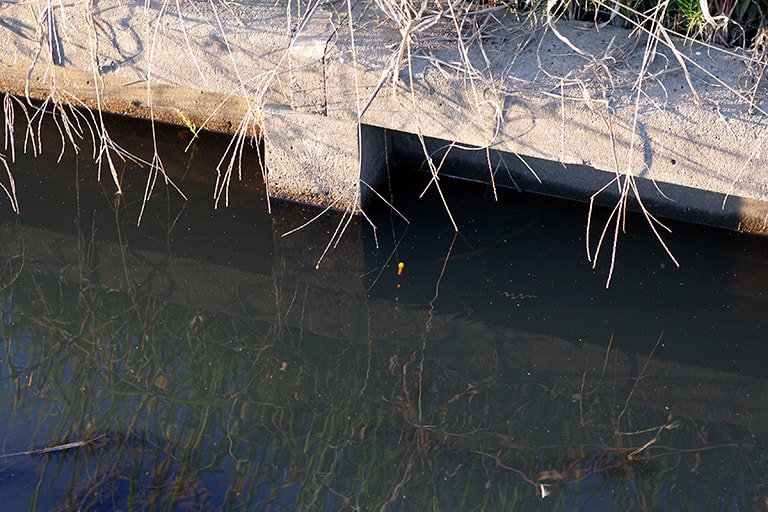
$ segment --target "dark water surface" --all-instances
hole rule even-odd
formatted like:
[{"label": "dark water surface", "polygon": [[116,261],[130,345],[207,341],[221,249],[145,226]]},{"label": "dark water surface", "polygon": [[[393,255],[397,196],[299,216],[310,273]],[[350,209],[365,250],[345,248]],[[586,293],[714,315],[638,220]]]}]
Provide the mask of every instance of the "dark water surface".
[{"label": "dark water surface", "polygon": [[[456,235],[434,186],[418,200],[427,178],[410,168],[393,170],[391,199],[408,224],[382,202],[368,210],[371,223],[330,211],[293,234],[281,236],[313,219],[321,210],[273,200],[268,215],[255,150],[245,152],[243,181],[232,184],[228,207],[213,208],[214,169],[229,139],[206,136],[184,154],[184,130],[160,126],[159,141],[165,169],[189,198],[188,202],[159,181],[137,227],[148,169],[120,163],[125,195],[117,198],[106,174],[99,185],[88,142],[58,163],[58,134],[49,132],[42,157],[19,156],[13,164],[22,215],[2,205],[0,284],[4,298],[0,366],[0,502],[5,510],[765,510],[768,493],[768,296],[768,240],[678,224],[664,238],[682,267],[676,268],[642,219],[632,217],[619,240],[613,284],[605,290],[611,253],[603,252],[595,270],[586,258],[586,207],[503,190],[497,203],[488,187],[442,181],[441,186],[460,231]],[[147,125],[121,120],[111,130],[120,144],[147,159],[153,155]],[[339,242],[322,255],[340,225],[346,228]],[[607,212],[598,212],[592,246]]]}]

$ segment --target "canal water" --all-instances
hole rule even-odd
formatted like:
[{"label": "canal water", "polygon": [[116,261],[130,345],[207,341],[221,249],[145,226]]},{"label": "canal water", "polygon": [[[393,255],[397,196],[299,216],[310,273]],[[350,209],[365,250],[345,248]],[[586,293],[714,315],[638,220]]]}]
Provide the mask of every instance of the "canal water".
[{"label": "canal water", "polygon": [[[643,219],[630,215],[618,239],[614,275],[606,290],[611,251],[603,250],[595,267],[587,260],[586,206],[502,190],[497,201],[487,186],[440,180],[441,192],[460,230],[456,234],[434,183],[420,199],[429,179],[412,166],[391,166],[391,189],[361,218],[264,197],[256,148],[245,148],[241,180],[232,181],[227,206],[214,207],[215,169],[230,139],[210,134],[192,142],[184,129],[158,125],[158,148],[165,170],[186,198],[159,178],[144,205],[148,167],[115,158],[125,192],[117,196],[106,167],[99,182],[88,138],[61,154],[55,125],[44,125],[41,156],[22,155],[23,131],[17,131],[15,162],[5,149],[19,198],[19,216],[5,202],[0,213],[0,287],[3,297],[0,369],[0,500],[3,510],[487,510],[764,510],[768,508],[768,296],[768,243],[765,239],[672,223],[663,238],[681,266],[675,266]],[[154,153],[147,124],[111,118],[112,139],[148,161]],[[591,250],[609,213],[596,211]]]}]

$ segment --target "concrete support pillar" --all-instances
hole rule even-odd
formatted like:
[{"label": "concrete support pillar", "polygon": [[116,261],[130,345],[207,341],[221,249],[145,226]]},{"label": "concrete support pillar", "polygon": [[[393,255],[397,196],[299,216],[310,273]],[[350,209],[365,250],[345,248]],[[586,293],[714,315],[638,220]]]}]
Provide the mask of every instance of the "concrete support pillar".
[{"label": "concrete support pillar", "polygon": [[271,195],[348,210],[360,210],[372,196],[368,186],[375,187],[380,183],[387,163],[387,130],[320,115],[298,112],[287,106],[266,107],[264,114],[265,160]]},{"label": "concrete support pillar", "polygon": [[[270,106],[265,109],[263,127],[265,135],[266,164],[271,194],[346,210],[359,210],[371,195],[368,185],[375,187],[379,182],[387,160],[387,131],[370,126],[361,126],[348,116],[344,119],[327,116],[329,98],[326,86],[326,57],[338,30],[345,25],[347,10],[331,3],[321,4],[299,0],[295,5],[294,19],[300,20],[293,42],[288,49],[289,106]],[[347,100],[334,97],[332,101]]]}]

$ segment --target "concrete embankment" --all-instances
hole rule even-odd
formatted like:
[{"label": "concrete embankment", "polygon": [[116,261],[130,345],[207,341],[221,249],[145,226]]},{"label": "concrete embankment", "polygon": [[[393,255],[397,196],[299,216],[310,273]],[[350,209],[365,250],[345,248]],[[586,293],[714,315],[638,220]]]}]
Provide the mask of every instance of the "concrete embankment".
[{"label": "concrete embankment", "polygon": [[580,200],[612,205],[629,196],[629,207],[646,206],[653,214],[754,232],[767,231],[768,199],[764,145],[768,135],[760,85],[762,65],[745,54],[657,36],[650,38],[615,27],[563,22],[553,26],[533,26],[500,8],[461,15],[461,27],[448,10],[424,13],[421,19],[393,21],[370,2],[253,2],[248,5],[197,2],[106,2],[94,4],[48,4],[4,3],[0,8],[0,88],[9,92],[177,122],[184,116],[198,126],[264,137],[271,194],[353,209],[373,197],[368,190],[383,181],[388,162],[415,158],[433,172]]}]

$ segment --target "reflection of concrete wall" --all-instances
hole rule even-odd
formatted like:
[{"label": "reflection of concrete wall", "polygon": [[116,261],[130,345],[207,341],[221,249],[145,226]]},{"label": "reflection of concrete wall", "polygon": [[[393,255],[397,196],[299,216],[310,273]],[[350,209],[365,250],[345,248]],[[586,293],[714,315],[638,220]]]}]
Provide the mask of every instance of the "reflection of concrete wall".
[{"label": "reflection of concrete wall", "polygon": [[288,216],[278,206],[275,212],[274,267],[261,262],[246,270],[140,249],[123,250],[117,242],[96,242],[90,257],[95,264],[85,274],[77,263],[83,254],[75,236],[33,228],[5,225],[0,230],[3,258],[23,258],[26,270],[78,282],[81,278],[111,289],[148,293],[188,307],[243,315],[332,338],[358,343],[390,343],[401,348],[425,349],[425,356],[435,363],[461,369],[462,373],[498,378],[527,379],[578,402],[587,415],[592,404],[607,399],[622,404],[631,397],[632,407],[648,407],[674,415],[706,421],[721,421],[758,429],[768,428],[768,381],[676,362],[652,360],[645,367],[648,355],[584,344],[576,345],[552,336],[545,336],[443,314],[432,315],[426,310],[398,306],[393,300],[368,298],[361,278],[363,245],[359,222],[353,220],[335,251],[330,251],[319,271],[314,268],[324,245],[316,243],[319,236],[331,236],[340,220],[338,215],[318,219],[302,231],[282,238],[281,234],[307,220]]},{"label": "reflection of concrete wall", "polygon": [[560,338],[498,327],[481,322],[472,322],[450,315],[430,316],[427,312],[403,309],[394,312],[392,306],[380,300],[370,304],[371,328],[377,339],[398,344],[407,343],[417,347],[426,346],[426,358],[445,362],[447,367],[468,368],[482,375],[508,376],[514,379],[526,378],[583,404],[585,412],[594,404],[614,400],[621,406],[630,398],[631,407],[649,407],[671,415],[705,421],[719,421],[742,425],[758,430],[768,427],[768,380],[719,371],[683,363],[649,359],[649,354],[636,354],[594,345],[570,343]]},{"label": "reflection of concrete wall", "polygon": [[278,308],[281,319],[289,325],[297,326],[328,337],[359,341],[367,339],[369,335],[366,319],[366,293],[363,277],[365,266],[365,254],[362,218],[332,210],[323,211],[316,208],[287,203],[275,202],[273,206],[273,241],[275,253],[274,277],[280,300]]},{"label": "reflection of concrete wall", "polygon": [[0,229],[0,237],[3,241],[2,252],[4,258],[22,258],[25,270],[58,277],[72,284],[84,282],[126,292],[145,293],[193,308],[236,313],[247,310],[255,317],[270,321],[274,318],[273,283],[268,267],[264,273],[247,271],[185,258],[170,257],[166,254],[151,251],[123,248],[120,244],[111,242],[98,242],[91,248],[85,248],[89,255],[86,261],[76,236],[39,229],[4,224]]}]

